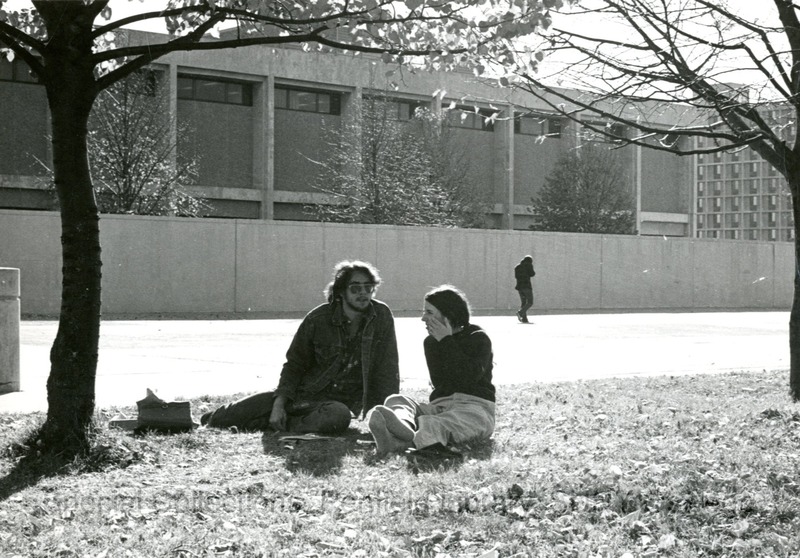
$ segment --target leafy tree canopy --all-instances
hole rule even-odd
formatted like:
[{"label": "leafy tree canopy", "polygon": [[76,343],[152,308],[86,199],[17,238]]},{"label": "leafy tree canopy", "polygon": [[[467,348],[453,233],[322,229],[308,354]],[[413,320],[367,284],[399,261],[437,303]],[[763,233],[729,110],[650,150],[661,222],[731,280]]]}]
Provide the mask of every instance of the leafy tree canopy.
[{"label": "leafy tree canopy", "polygon": [[636,225],[633,210],[633,200],[628,186],[630,182],[624,171],[616,153],[590,143],[564,154],[557,162],[551,174],[546,177],[543,189],[533,201],[531,211],[537,216],[537,224],[530,227],[535,230],[570,232],[618,234],[632,234]]},{"label": "leafy tree canopy", "polygon": [[408,120],[398,120],[398,104],[380,95],[365,100],[362,124],[357,130],[323,129],[331,154],[322,161],[316,161],[321,170],[316,188],[327,195],[332,203],[315,205],[310,210],[323,221],[422,226],[481,227],[490,208],[487,195],[471,177],[468,153],[455,142],[442,116],[419,106]]}]

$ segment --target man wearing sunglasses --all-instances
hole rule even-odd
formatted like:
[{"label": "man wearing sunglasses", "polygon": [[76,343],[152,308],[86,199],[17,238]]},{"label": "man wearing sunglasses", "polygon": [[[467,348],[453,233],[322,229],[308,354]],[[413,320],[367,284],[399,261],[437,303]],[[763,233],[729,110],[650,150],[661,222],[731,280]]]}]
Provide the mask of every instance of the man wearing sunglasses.
[{"label": "man wearing sunglasses", "polygon": [[344,261],[335,266],[332,280],[325,290],[327,302],[310,311],[302,322],[289,348],[276,390],[252,395],[203,415],[201,423],[210,427],[235,427],[247,431],[271,429],[301,433],[337,434],[347,430],[352,416],[358,416],[384,401],[387,396],[399,390],[398,355],[393,315],[387,305],[373,298],[381,280],[376,268],[364,261]]}]

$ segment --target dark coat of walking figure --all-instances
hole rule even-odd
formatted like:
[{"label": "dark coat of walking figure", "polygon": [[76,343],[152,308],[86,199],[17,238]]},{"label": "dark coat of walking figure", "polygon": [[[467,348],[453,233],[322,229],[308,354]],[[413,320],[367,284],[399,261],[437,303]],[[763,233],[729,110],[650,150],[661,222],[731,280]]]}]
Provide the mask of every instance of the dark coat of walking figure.
[{"label": "dark coat of walking figure", "polygon": [[495,388],[492,381],[493,357],[491,340],[483,329],[470,322],[469,304],[465,295],[454,286],[444,285],[429,292],[425,297],[422,319],[428,332],[423,345],[433,389],[427,402],[420,402],[411,397],[399,394],[389,395],[383,405],[378,405],[369,413],[368,424],[376,443],[376,453],[381,456],[391,453],[400,453],[412,448],[417,450],[435,447],[444,447],[476,440],[488,439],[493,434],[495,423]]},{"label": "dark coat of walking figure", "polygon": [[527,311],[533,306],[533,293],[531,279],[535,274],[532,256],[527,255],[515,266],[514,271],[516,283],[515,288],[518,292],[520,299],[520,308],[517,313],[518,320],[522,323],[529,323],[527,315]]},{"label": "dark coat of walking figure", "polygon": [[207,426],[225,428],[234,426],[243,431],[273,430],[306,433],[336,434],[347,430],[352,417],[366,412],[399,389],[398,353],[393,315],[387,305],[372,298],[381,280],[376,269],[370,263],[359,261],[344,261],[335,266],[333,280],[326,289],[327,302],[310,311],[302,321],[289,348],[276,390],[255,394],[223,406],[202,416],[201,423]]}]

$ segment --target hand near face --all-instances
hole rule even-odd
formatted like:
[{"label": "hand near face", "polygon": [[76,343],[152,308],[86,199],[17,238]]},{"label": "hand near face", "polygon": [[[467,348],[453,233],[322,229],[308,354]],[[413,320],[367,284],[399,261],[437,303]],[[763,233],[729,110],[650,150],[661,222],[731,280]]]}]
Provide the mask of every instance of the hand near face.
[{"label": "hand near face", "polygon": [[441,341],[443,338],[453,334],[453,329],[447,319],[441,320],[434,318],[430,318],[427,322],[427,329],[429,334],[434,337],[437,341]]}]

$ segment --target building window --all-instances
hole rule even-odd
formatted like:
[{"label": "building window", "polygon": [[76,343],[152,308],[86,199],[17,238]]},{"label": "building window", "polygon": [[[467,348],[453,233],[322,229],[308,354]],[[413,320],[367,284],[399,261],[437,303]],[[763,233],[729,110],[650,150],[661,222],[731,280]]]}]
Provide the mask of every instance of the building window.
[{"label": "building window", "polygon": [[[615,122],[610,123],[599,121],[587,121],[581,132],[581,138],[586,141],[602,142],[621,143],[627,138],[627,129],[623,124]],[[602,133],[595,130],[602,130]]]},{"label": "building window", "polygon": [[703,198],[699,198],[697,201],[697,208],[698,212],[703,212],[703,208],[704,202]]},{"label": "building window", "polygon": [[477,107],[457,106],[448,111],[448,121],[451,126],[463,128],[490,132],[494,131],[494,119],[499,112],[489,109],[478,109]]},{"label": "building window", "polygon": [[278,109],[337,115],[341,114],[341,94],[339,93],[292,88],[281,86],[276,86],[274,91],[275,95],[275,108]]},{"label": "building window", "polygon": [[754,161],[750,163],[749,168],[750,166],[749,171],[750,177],[757,177],[759,174],[759,162],[755,161]]},{"label": "building window", "polygon": [[740,182],[737,180],[735,180],[731,182],[731,193],[734,195],[738,195],[740,191]]},{"label": "building window", "polygon": [[521,115],[516,117],[514,123],[515,134],[530,135],[539,137],[560,138],[562,133],[562,127],[561,118],[550,116]]},{"label": "building window", "polygon": [[373,96],[364,96],[364,102],[376,105],[378,107],[385,107],[386,111],[385,116],[391,120],[406,122],[412,120],[418,108],[426,108],[425,104],[421,102],[398,99]]},{"label": "building window", "polygon": [[704,193],[705,183],[703,182],[698,182],[698,193],[702,195]]},{"label": "building window", "polygon": [[739,178],[740,174],[740,164],[736,163],[730,166],[730,178]]},{"label": "building window", "polygon": [[741,151],[742,150],[738,149],[730,153],[731,159],[733,161],[739,161],[740,159],[740,155]]},{"label": "building window", "polygon": [[699,166],[697,170],[697,175],[699,180],[703,180],[704,179],[705,171],[705,166]]},{"label": "building window", "polygon": [[0,81],[10,81],[22,83],[26,83],[39,84],[38,79],[31,71],[28,65],[20,57],[15,57],[13,61],[7,60],[4,56],[0,56]]},{"label": "building window", "polygon": [[244,82],[203,77],[180,75],[178,81],[177,97],[180,99],[248,106],[252,106],[252,84]]},{"label": "building window", "polygon": [[749,232],[749,236],[750,240],[758,240],[758,231],[756,230],[750,230]]},{"label": "building window", "polygon": [[720,179],[722,176],[722,166],[718,164],[714,164],[716,165],[713,165],[713,175],[715,179]]}]

